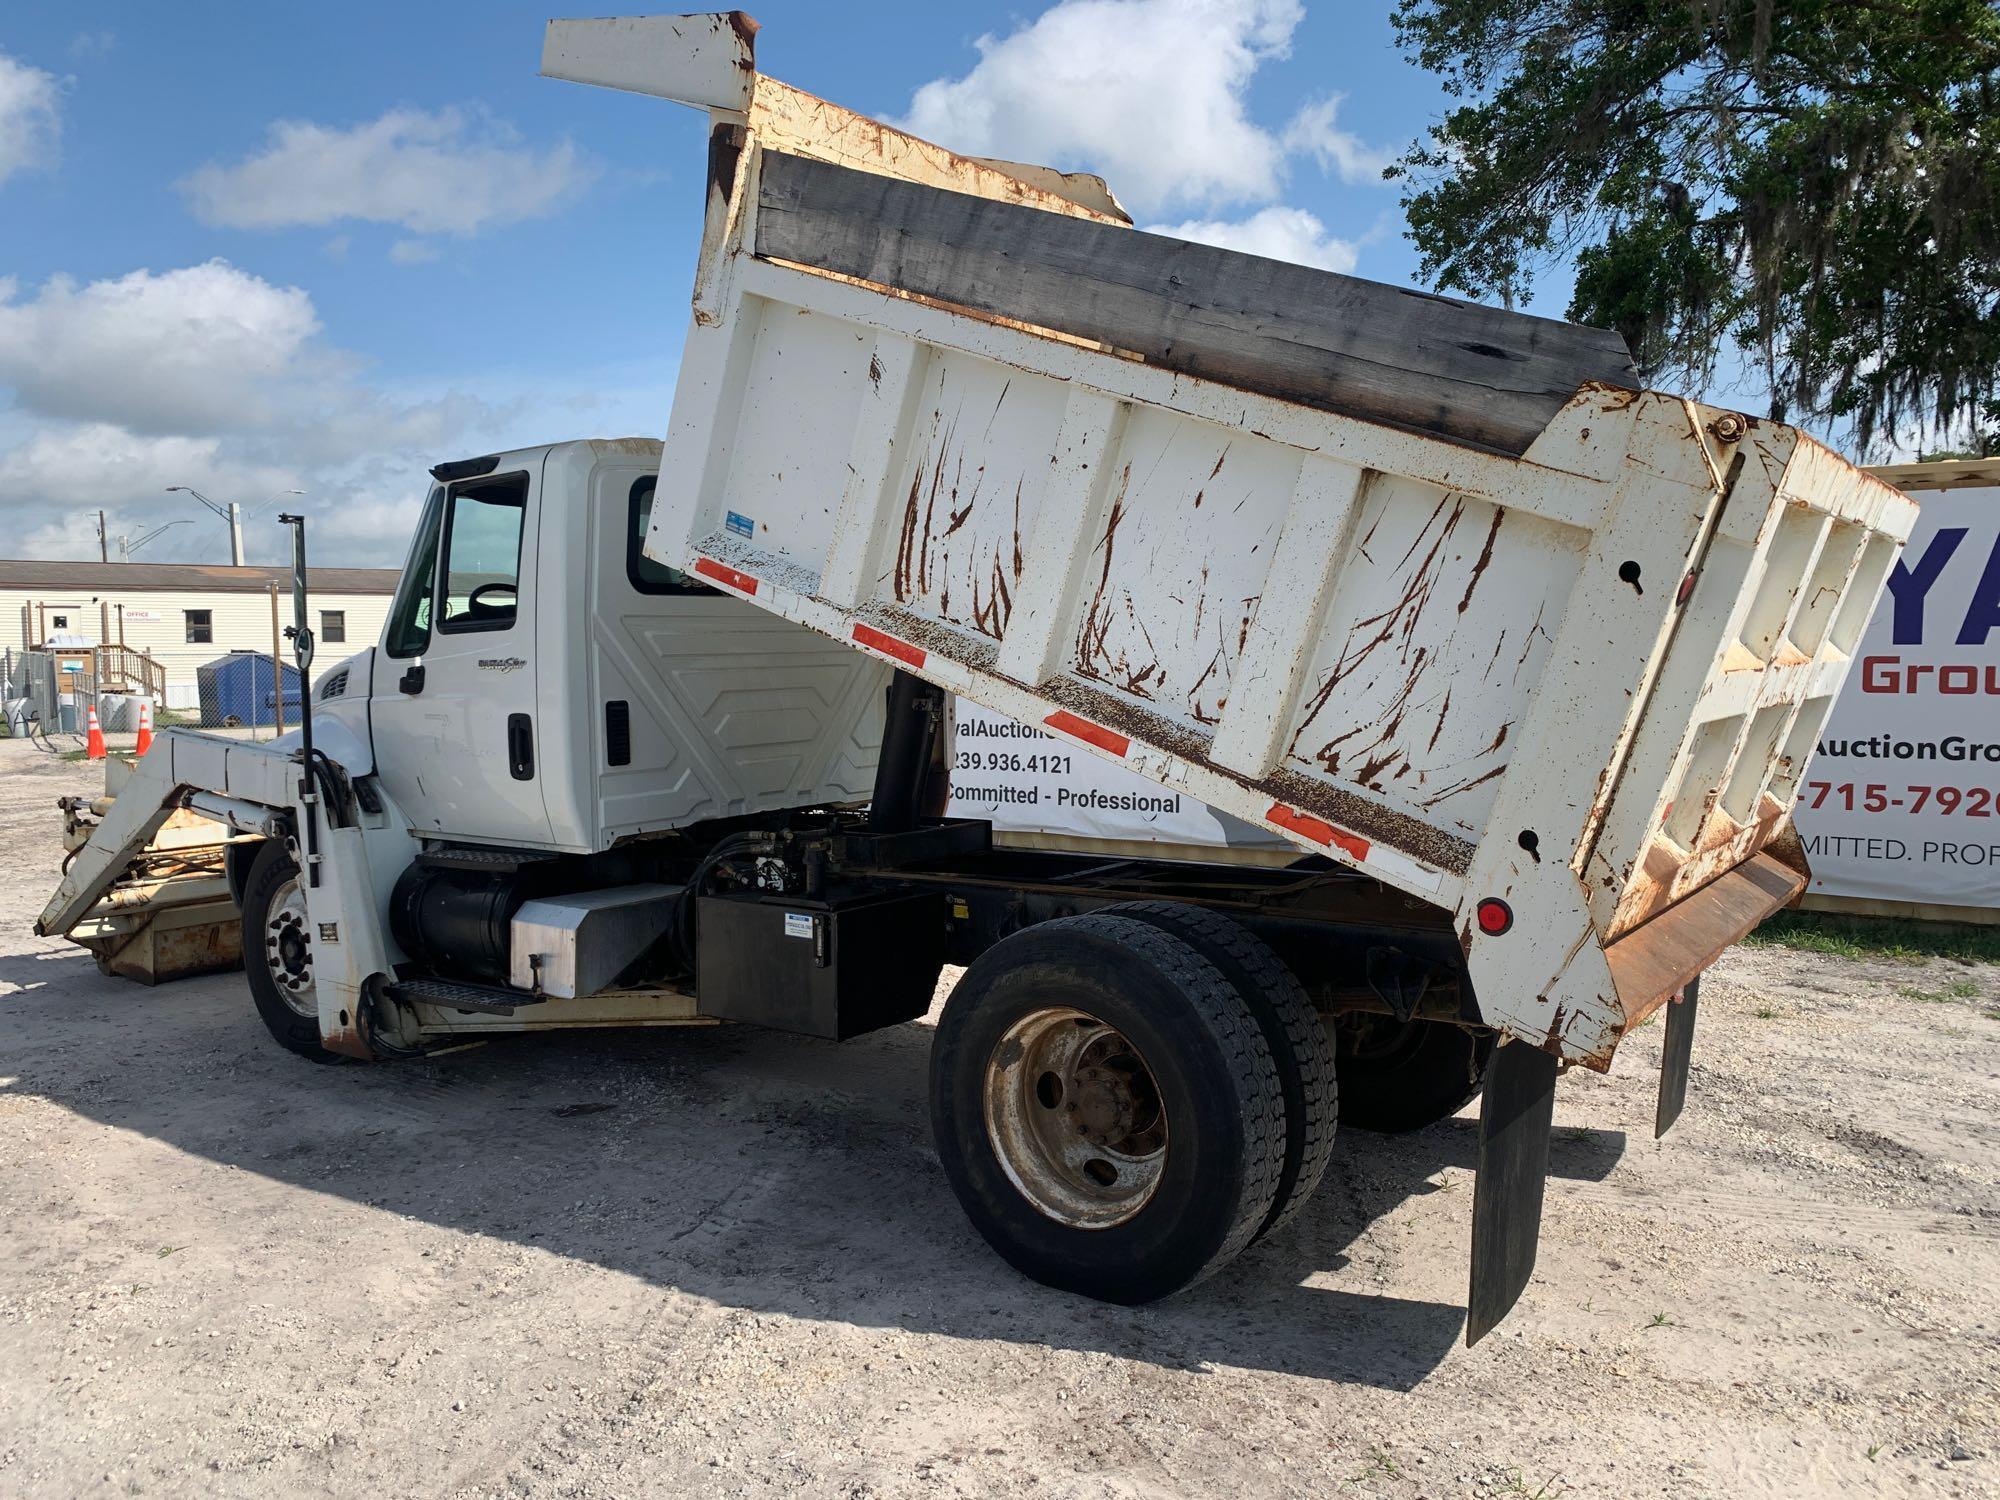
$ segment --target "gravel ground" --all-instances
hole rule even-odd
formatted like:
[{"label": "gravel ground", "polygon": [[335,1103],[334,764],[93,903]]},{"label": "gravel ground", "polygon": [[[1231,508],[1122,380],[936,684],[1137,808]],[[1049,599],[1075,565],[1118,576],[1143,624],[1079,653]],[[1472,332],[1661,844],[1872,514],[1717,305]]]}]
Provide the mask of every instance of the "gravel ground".
[{"label": "gravel ground", "polygon": [[1103,1307],[1027,1284],[991,1255],[955,1209],[930,1146],[923,1100],[926,1022],[839,1046],[738,1029],[503,1039],[424,1064],[316,1068],[270,1044],[234,974],[148,989],[101,977],[83,952],[28,933],[57,876],[56,794],[93,786],[93,770],[0,744],[0,1117],[0,1495],[446,1495],[1556,1496],[1990,1495],[2000,1491],[2000,969],[1853,961],[1755,948],[1726,955],[1705,988],[1689,1112],[1664,1143],[1649,1133],[1660,1027],[1633,1038],[1610,1078],[1575,1074],[1563,1083],[1539,1274],[1507,1325],[1472,1351],[1461,1346],[1474,1116],[1398,1139],[1349,1132],[1319,1196],[1292,1226],[1195,1291],[1146,1310]]}]

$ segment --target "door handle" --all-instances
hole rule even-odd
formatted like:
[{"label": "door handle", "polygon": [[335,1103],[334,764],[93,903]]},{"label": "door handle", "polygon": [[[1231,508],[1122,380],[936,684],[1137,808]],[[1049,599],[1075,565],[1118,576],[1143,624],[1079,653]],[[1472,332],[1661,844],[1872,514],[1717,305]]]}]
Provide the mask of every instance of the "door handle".
[{"label": "door handle", "polygon": [[422,692],[425,681],[425,667],[420,663],[409,666],[402,675],[398,685],[401,692],[407,695],[416,695]]},{"label": "door handle", "polygon": [[510,773],[517,780],[531,780],[534,774],[534,762],[531,716],[525,713],[509,714],[507,725],[507,736]]}]

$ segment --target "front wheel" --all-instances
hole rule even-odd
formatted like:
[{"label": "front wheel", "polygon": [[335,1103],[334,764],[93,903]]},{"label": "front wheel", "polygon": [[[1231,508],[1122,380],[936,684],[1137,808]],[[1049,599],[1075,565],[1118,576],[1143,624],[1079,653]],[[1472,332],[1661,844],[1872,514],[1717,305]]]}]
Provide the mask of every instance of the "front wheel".
[{"label": "front wheel", "polygon": [[311,932],[299,871],[282,841],[273,838],[258,852],[245,882],[242,903],[242,929],[245,972],[256,1008],[267,1029],[282,1047],[312,1061],[331,1064],[346,1060],[321,1045]]},{"label": "front wheel", "polygon": [[972,1223],[1000,1255],[1035,1281],[1103,1300],[1131,1304],[1152,1301],[1204,1279],[1243,1249],[1266,1223],[1285,1162],[1286,1119],[1280,1078],[1262,1032],[1227,978],[1194,947],[1167,931],[1133,919],[1101,913],[1041,923],[994,946],[965,972],[941,1017],[930,1066],[933,1126],[943,1168]]}]

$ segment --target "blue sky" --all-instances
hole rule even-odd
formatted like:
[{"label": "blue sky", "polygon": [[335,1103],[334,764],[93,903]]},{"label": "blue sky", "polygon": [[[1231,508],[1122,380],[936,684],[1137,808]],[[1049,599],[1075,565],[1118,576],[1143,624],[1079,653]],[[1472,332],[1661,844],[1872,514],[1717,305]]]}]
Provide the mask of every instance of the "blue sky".
[{"label": "blue sky", "polygon": [[[141,556],[222,560],[223,528],[164,487],[178,482],[253,505],[281,488],[306,488],[318,562],[399,562],[427,462],[511,444],[665,429],[701,212],[704,119],[665,101],[544,80],[536,74],[547,1],[319,6],[16,0],[0,23],[0,555],[95,556],[95,510],[109,509],[114,536],[186,516]],[[1013,7],[879,2],[866,7],[778,2],[756,7],[760,69],[863,112],[907,122],[959,149],[1102,171],[1140,223],[1399,282],[1415,275],[1394,186],[1378,181],[1379,164],[1422,131],[1443,103],[1434,83],[1395,52],[1387,7],[1278,0],[1066,0]],[[275,560],[283,540],[267,518],[251,525],[251,557]]]}]

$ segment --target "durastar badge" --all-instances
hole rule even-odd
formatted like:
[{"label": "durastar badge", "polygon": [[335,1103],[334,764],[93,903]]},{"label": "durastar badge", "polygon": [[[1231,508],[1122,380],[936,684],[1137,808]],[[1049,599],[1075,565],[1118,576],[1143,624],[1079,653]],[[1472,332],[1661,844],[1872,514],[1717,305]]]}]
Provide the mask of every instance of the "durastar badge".
[{"label": "durastar badge", "polygon": [[480,669],[498,671],[504,673],[511,672],[527,665],[525,659],[511,656],[503,658],[483,658],[478,660],[477,664]]}]

